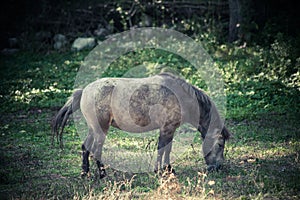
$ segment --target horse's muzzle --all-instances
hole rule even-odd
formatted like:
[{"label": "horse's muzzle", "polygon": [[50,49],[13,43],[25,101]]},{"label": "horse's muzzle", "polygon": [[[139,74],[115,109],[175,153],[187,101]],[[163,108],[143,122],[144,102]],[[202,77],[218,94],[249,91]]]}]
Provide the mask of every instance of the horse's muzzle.
[{"label": "horse's muzzle", "polygon": [[207,170],[209,172],[217,171],[221,169],[222,165],[223,164],[218,163],[214,165],[208,165]]}]

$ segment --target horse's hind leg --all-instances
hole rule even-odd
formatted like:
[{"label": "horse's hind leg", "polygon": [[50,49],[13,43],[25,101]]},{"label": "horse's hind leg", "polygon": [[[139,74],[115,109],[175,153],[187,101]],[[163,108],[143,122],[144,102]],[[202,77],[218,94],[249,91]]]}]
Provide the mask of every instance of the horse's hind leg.
[{"label": "horse's hind leg", "polygon": [[90,145],[93,140],[94,140],[92,134],[90,134],[90,131],[87,137],[82,145],[82,169],[81,176],[84,177],[88,175],[89,177],[89,161],[90,149]]},{"label": "horse's hind leg", "polygon": [[86,148],[84,144],[82,144],[82,169],[81,176],[84,177],[87,175],[89,176],[89,155],[90,153]]},{"label": "horse's hind leg", "polygon": [[92,131],[91,130],[88,136],[82,146],[82,174],[81,172],[82,177],[86,176],[87,174],[89,177],[89,154],[92,153],[93,155],[100,173],[100,178],[104,178],[106,176],[106,172],[105,171],[104,166],[101,161],[102,152],[102,148],[105,140],[106,134],[104,133],[95,133]]},{"label": "horse's hind leg", "polygon": [[95,141],[97,145],[97,149],[94,152],[94,156],[96,160],[96,162],[100,175],[99,175],[101,180],[103,178],[106,176],[106,172],[103,164],[101,161],[102,154],[102,150],[106,136],[106,131],[105,133],[101,132],[100,134],[99,132],[99,138],[98,136],[96,141]]},{"label": "horse's hind leg", "polygon": [[90,153],[92,153],[96,161],[96,163],[100,173],[100,178],[102,178],[106,176],[106,172],[105,171],[104,166],[101,161],[102,149],[105,140],[106,134],[102,130],[97,133],[96,133],[90,128],[88,136],[82,145],[82,171],[81,176],[83,177],[88,176],[90,175],[89,170],[89,157]]},{"label": "horse's hind leg", "polygon": [[101,163],[101,161],[97,160],[96,162],[97,164],[100,175],[99,174],[101,180],[103,178],[106,176],[106,171],[104,167],[104,165],[105,164]]},{"label": "horse's hind leg", "polygon": [[94,134],[94,140],[90,150],[93,154],[96,161],[97,166],[99,170],[100,176],[100,178],[104,178],[106,176],[106,172],[103,163],[101,161],[102,153],[102,149],[105,141],[106,135],[106,130],[104,133],[102,130]]}]

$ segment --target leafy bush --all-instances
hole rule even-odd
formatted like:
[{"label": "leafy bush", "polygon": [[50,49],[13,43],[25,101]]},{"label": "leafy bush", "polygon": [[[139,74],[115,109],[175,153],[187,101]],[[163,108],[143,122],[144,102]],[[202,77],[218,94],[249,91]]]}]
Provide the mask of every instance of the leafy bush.
[{"label": "leafy bush", "polygon": [[[299,86],[300,81],[299,70],[300,58],[293,58],[291,53],[292,51],[290,43],[285,41],[281,36],[270,45],[270,49],[259,46],[238,46],[227,44],[223,44],[219,45],[214,38],[207,35],[199,35],[196,39],[201,41],[205,49],[208,49],[216,64],[222,71],[225,83],[228,102],[228,117],[240,119],[249,117],[253,117],[259,114],[272,112],[279,113],[284,113],[297,112],[299,103]],[[76,74],[87,52],[81,53],[66,53],[60,54],[54,53],[46,56],[27,53],[23,53],[7,58],[2,57],[2,71],[1,97],[2,105],[6,105],[2,111],[26,109],[34,107],[44,107],[61,106],[72,91]],[[195,72],[195,68],[185,60],[179,56],[162,50],[154,49],[142,49],[135,52],[131,52],[122,56],[110,65],[108,69],[104,72],[103,76],[116,77],[131,76],[130,73],[138,74],[137,70],[145,70],[139,72],[142,77],[156,74],[163,70],[174,72],[184,77],[192,84],[206,90],[206,85],[200,74]]]}]

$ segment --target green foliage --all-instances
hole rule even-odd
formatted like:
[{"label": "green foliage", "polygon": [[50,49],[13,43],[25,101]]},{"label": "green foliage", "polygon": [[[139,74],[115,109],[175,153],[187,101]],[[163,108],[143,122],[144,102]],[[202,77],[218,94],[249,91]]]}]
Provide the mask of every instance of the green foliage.
[{"label": "green foliage", "polygon": [[[212,32],[196,35],[195,41],[201,41],[204,47],[210,54],[222,72],[227,96],[227,126],[235,136],[226,146],[225,152],[227,160],[224,167],[220,172],[206,173],[204,169],[205,163],[200,153],[201,149],[200,133],[195,137],[191,146],[173,165],[177,173],[177,177],[162,177],[153,173],[135,174],[125,173],[109,168],[107,179],[98,180],[96,164],[91,162],[92,179],[80,179],[80,151],[81,137],[72,123],[65,130],[65,146],[63,150],[51,146],[51,139],[49,123],[55,114],[58,107],[62,106],[73,90],[74,80],[81,64],[88,52],[72,53],[51,53],[46,55],[29,52],[0,57],[1,74],[0,95],[1,110],[0,145],[0,198],[37,199],[82,199],[117,198],[121,199],[142,198],[147,199],[151,198],[162,199],[171,197],[175,199],[187,198],[214,199],[284,198],[289,199],[299,199],[299,129],[300,82],[299,69],[300,59],[292,47],[292,43],[281,35],[267,47],[230,44],[220,44]],[[149,76],[165,70],[181,75],[191,83],[206,90],[207,87],[201,76],[192,65],[179,56],[162,50],[152,49],[141,49],[122,56],[109,66],[102,76],[118,77]],[[144,147],[140,144],[151,143],[141,138],[134,138],[119,130],[111,129],[108,138],[113,144],[129,151],[137,151]],[[155,141],[157,134],[146,139]],[[156,143],[152,142],[152,149],[156,148]]]},{"label": "green foliage", "polygon": [[73,89],[74,79],[82,61],[86,53],[64,53],[66,54],[55,53],[50,55],[46,55],[33,53],[20,53],[11,57],[1,56],[1,80],[2,80],[0,89],[1,91],[1,103],[2,107],[1,112],[5,113],[6,112],[17,111],[35,107],[42,108],[47,108],[55,106],[60,106],[71,93]]},{"label": "green foliage", "polygon": [[[227,110],[228,117],[238,119],[258,117],[261,114],[270,113],[290,114],[299,112],[299,98],[300,78],[299,74],[300,58],[294,57],[293,51],[289,41],[284,40],[283,36],[279,34],[277,39],[270,45],[270,49],[259,46],[250,47],[246,46],[237,46],[224,44],[220,45],[216,42],[215,38],[205,34],[197,36],[196,41],[200,40],[205,48],[210,52],[216,64],[222,71],[226,89],[228,103]],[[76,74],[84,58],[88,52],[82,53],[54,53],[45,56],[41,54],[22,53],[9,57],[2,56],[1,61],[1,103],[3,106],[1,112],[15,111],[37,107],[42,108],[57,106],[61,106],[72,91]],[[188,81],[192,84],[206,90],[207,87],[201,76],[193,66],[185,60],[179,56],[163,50],[153,49],[142,49],[134,52],[130,52],[114,61],[104,73],[103,76],[114,77],[127,77],[138,76],[143,77],[153,75],[163,71],[169,71],[184,77]]]},{"label": "green foliage", "polygon": [[223,70],[223,77],[226,84],[226,88],[228,103],[228,117],[238,119],[259,117],[262,114],[274,113],[281,114],[296,115],[299,110],[300,97],[299,99],[300,87],[299,83],[300,79],[299,73],[300,71],[299,59],[294,52],[291,43],[283,38],[282,34],[278,34],[278,38],[270,45],[270,49],[259,46],[242,46],[222,45],[218,46],[213,56],[215,57],[217,65]]},{"label": "green foliage", "polygon": [[192,84],[204,89],[207,87],[202,79],[200,74],[195,67],[194,67],[184,59],[178,55],[158,49],[142,49],[137,51],[128,53],[122,56],[110,65],[106,71],[104,72],[103,77],[146,77],[151,76],[157,74],[161,72],[170,72],[175,74],[181,76],[186,79]]}]

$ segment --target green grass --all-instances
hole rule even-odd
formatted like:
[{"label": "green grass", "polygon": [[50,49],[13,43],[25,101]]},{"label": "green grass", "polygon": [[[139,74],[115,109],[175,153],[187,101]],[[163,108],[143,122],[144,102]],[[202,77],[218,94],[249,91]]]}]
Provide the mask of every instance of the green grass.
[{"label": "green grass", "polygon": [[[77,132],[72,122],[68,125],[64,137],[64,149],[60,149],[58,144],[51,145],[50,121],[72,92],[74,79],[82,61],[88,52],[38,55],[29,52],[0,58],[1,73],[0,150],[0,199],[130,199],[134,198],[149,199],[265,199],[299,199],[300,181],[300,169],[299,156],[300,150],[299,95],[299,90],[284,84],[253,76],[248,79],[234,79],[233,65],[227,65],[225,61],[220,61],[219,66],[223,67],[227,93],[227,127],[235,134],[226,146],[226,163],[221,171],[207,174],[205,170],[205,163],[201,153],[201,143],[200,139],[195,139],[193,145],[180,157],[173,163],[177,176],[160,176],[151,172],[134,174],[120,171],[107,167],[108,176],[100,181],[95,163],[91,162],[92,177],[81,179],[81,133]],[[147,50],[136,55],[130,54],[120,58],[104,75],[111,76],[120,76],[128,70],[128,66],[138,63],[151,63],[168,66],[172,68],[176,67],[183,74],[194,84],[205,87],[202,81],[197,79],[198,75],[192,73],[190,65],[176,56],[160,52],[154,52]],[[138,150],[140,145],[148,142],[129,135],[116,129],[112,129],[108,138],[121,148],[130,151]],[[150,69],[150,73],[155,73],[155,68]],[[158,135],[152,138],[157,139]]]},{"label": "green grass", "polygon": [[10,119],[1,130],[1,184],[0,189],[2,197],[31,199],[44,198],[86,198],[103,196],[112,194],[116,196],[121,195],[133,197],[146,197],[151,196],[162,197],[166,193],[177,198],[201,198],[207,196],[213,198],[275,198],[283,198],[296,199],[300,188],[299,175],[299,148],[300,144],[299,137],[299,126],[295,127],[296,122],[281,118],[282,124],[277,123],[271,119],[267,121],[252,121],[248,123],[229,122],[228,126],[236,134],[226,147],[226,163],[222,171],[206,174],[204,170],[205,165],[200,153],[200,144],[195,144],[194,154],[191,149],[181,158],[176,160],[173,165],[178,175],[175,180],[170,179],[177,189],[169,190],[163,183],[169,181],[152,173],[131,174],[108,169],[108,177],[102,180],[97,179],[96,165],[92,161],[92,178],[80,179],[81,168],[80,147],[81,142],[78,135],[70,126],[65,136],[65,150],[58,149],[58,145],[52,147],[50,133],[49,120],[56,112],[49,110],[42,110],[42,112],[23,113],[13,116],[15,120]]}]

